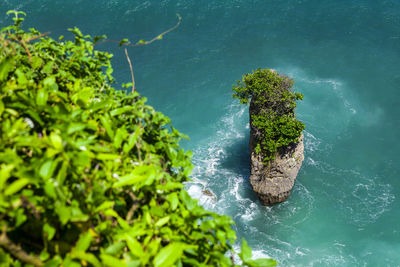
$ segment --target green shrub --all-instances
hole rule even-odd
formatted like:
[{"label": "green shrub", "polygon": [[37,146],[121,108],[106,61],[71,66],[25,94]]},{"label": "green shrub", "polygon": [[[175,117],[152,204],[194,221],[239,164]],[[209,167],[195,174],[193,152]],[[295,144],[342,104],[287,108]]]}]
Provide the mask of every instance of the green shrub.
[{"label": "green shrub", "polygon": [[233,88],[234,92],[233,97],[239,99],[240,103],[247,104],[250,100],[250,123],[256,137],[254,144],[254,150],[257,154],[261,154],[265,163],[269,162],[275,158],[277,152],[293,143],[297,143],[305,126],[302,122],[296,120],[294,112],[296,105],[295,101],[303,99],[303,95],[299,93],[294,93],[291,89],[294,82],[286,76],[280,75],[274,71],[267,69],[258,69],[252,73],[244,75],[242,79]]},{"label": "green shrub", "polygon": [[[146,100],[137,93],[126,94],[124,90],[116,90],[110,85],[113,81],[110,54],[93,50],[93,44],[100,39],[83,36],[77,28],[69,30],[74,34],[74,41],[56,41],[32,29],[27,33],[19,27],[23,19],[17,17],[22,12],[13,12],[16,16],[14,25],[3,28],[0,33],[0,260],[0,266],[19,266],[27,264],[38,266],[187,266],[232,266],[229,256],[235,237],[232,219],[203,209],[182,187],[191,172],[190,153],[179,148],[178,141],[184,136],[172,127],[168,118],[145,104]],[[240,254],[245,264],[252,266],[275,265],[273,260],[261,260],[253,261],[244,242],[245,251]]]}]

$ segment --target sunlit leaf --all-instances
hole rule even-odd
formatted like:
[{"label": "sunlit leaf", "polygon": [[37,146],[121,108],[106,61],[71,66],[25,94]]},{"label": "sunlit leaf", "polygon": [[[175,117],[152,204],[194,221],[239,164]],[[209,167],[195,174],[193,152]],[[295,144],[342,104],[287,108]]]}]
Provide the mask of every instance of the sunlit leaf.
[{"label": "sunlit leaf", "polygon": [[155,267],[163,267],[172,266],[181,256],[185,247],[185,244],[179,243],[172,243],[167,246],[161,249],[159,253],[155,257],[153,262]]},{"label": "sunlit leaf", "polygon": [[90,233],[88,232],[80,235],[79,239],[74,249],[78,251],[85,251],[89,248],[92,238]]},{"label": "sunlit leaf", "polygon": [[8,186],[7,187],[4,191],[4,194],[5,196],[12,195],[19,191],[23,188],[28,184],[29,184],[29,179],[25,178],[23,178],[15,181]]}]

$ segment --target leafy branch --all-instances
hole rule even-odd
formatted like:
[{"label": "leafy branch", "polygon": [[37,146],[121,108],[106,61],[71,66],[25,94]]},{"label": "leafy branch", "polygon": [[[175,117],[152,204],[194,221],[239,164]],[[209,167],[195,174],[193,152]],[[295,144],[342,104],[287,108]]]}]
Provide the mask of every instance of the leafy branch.
[{"label": "leafy branch", "polygon": [[[206,210],[184,190],[183,182],[188,181],[193,166],[190,161],[191,153],[180,148],[179,141],[186,136],[172,128],[170,119],[147,104],[146,99],[135,91],[127,93],[112,87],[113,78],[110,53],[95,50],[92,45],[100,39],[84,35],[77,28],[69,30],[74,34],[74,41],[57,41],[32,29],[27,33],[19,26],[23,19],[19,16],[14,21],[14,25],[0,29],[0,39],[5,45],[0,46],[0,226],[5,226],[0,236],[1,259],[9,266],[28,264],[36,266],[157,266],[233,266],[232,262],[226,254],[232,249],[236,236],[232,228],[233,221],[230,217],[217,214]],[[31,254],[33,250],[40,255],[40,259]]]},{"label": "leafy branch", "polygon": [[[149,41],[141,40],[134,44],[130,43],[128,39],[124,39],[121,41],[106,39],[102,39],[101,41],[97,42],[100,39],[95,39],[95,45],[101,44],[106,42],[110,42],[117,43],[121,46],[134,47],[142,46],[151,44],[152,43],[163,38],[163,36],[171,32],[180,26],[182,19],[182,17],[178,14],[176,14],[176,15],[178,19],[177,24],[172,27],[159,34],[150,40]],[[132,91],[133,93],[136,89],[135,84],[134,74],[131,60],[128,54],[127,48],[125,47],[124,52],[125,50],[125,55],[129,65],[131,75],[132,85]]]},{"label": "leafy branch", "polygon": [[121,46],[136,47],[141,46],[148,45],[158,40],[161,40],[164,36],[165,35],[171,32],[180,26],[182,19],[183,18],[179,15],[181,14],[176,14],[176,15],[178,19],[177,23],[172,27],[169,28],[163,32],[157,35],[153,38],[148,41],[142,40],[140,40],[134,44],[131,43],[128,39],[124,39],[121,41],[107,39],[105,38],[98,42],[95,42],[95,46],[106,42],[111,42],[119,44]]}]

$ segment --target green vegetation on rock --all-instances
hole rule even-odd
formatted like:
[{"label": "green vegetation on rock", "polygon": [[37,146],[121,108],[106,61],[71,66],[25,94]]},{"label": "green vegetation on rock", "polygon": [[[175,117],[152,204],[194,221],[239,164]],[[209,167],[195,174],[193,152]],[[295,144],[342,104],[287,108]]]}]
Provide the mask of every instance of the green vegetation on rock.
[{"label": "green vegetation on rock", "polygon": [[[144,103],[146,99],[135,92],[127,95],[124,90],[115,90],[111,85],[113,81],[110,54],[94,50],[93,45],[100,39],[84,36],[77,28],[69,30],[74,34],[74,41],[56,41],[31,28],[28,33],[21,29],[21,12],[10,12],[15,14],[14,25],[3,28],[0,33],[0,256],[1,266],[128,266],[233,266],[229,254],[233,253],[232,245],[235,239],[231,218],[205,210],[184,190],[182,182],[187,181],[192,169],[189,152],[183,152],[177,141],[185,137],[172,127],[168,118]],[[246,266],[274,266],[276,261],[266,259],[252,260],[250,250],[244,240],[239,256]]]},{"label": "green vegetation on rock", "polygon": [[252,73],[246,74],[243,77],[233,88],[234,92],[233,97],[239,99],[241,103],[246,104],[250,102],[250,124],[255,134],[254,150],[257,154],[261,154],[265,163],[269,162],[275,158],[277,152],[282,149],[293,143],[297,143],[305,126],[302,122],[296,120],[294,110],[296,106],[296,100],[303,100],[303,94],[292,92],[293,80],[285,76],[279,74],[272,70],[266,69],[258,69]]}]

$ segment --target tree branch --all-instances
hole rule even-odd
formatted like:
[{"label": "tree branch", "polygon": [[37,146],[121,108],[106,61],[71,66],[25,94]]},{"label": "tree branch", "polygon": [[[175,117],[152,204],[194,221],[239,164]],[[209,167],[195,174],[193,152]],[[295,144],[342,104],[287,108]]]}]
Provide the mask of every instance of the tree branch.
[{"label": "tree branch", "polygon": [[51,33],[49,32],[45,32],[45,33],[38,35],[32,37],[25,40],[25,42],[29,42],[36,39],[43,37]]},{"label": "tree branch", "polygon": [[125,53],[127,60],[129,64],[131,74],[132,84],[132,93],[136,90],[135,85],[134,75],[131,61],[128,54],[127,48],[125,48]]},{"label": "tree branch", "polygon": [[155,41],[158,40],[162,39],[163,36],[168,33],[174,30],[179,27],[179,26],[181,22],[182,18],[179,14],[176,14],[178,18],[178,21],[176,25],[163,32],[155,37],[149,41],[141,42],[140,41],[137,43],[133,45],[128,43],[127,46],[133,46],[133,47],[137,46],[141,46],[150,44]]},{"label": "tree branch", "polygon": [[4,225],[2,232],[0,236],[0,246],[2,247],[15,257],[25,263],[27,263],[35,266],[39,266],[39,267],[43,266],[43,262],[38,258],[30,255],[26,252],[19,246],[15,244],[7,237],[6,232],[6,228]]},{"label": "tree branch", "polygon": [[174,30],[180,26],[182,18],[179,14],[176,14],[178,19],[178,21],[175,26],[174,26],[159,34],[150,40],[148,41],[141,40],[136,43],[137,44],[132,44],[128,42],[127,43],[123,43],[121,44],[121,41],[106,39],[102,40],[95,44],[96,45],[101,44],[106,42],[110,42],[117,43],[121,45],[127,46],[132,47],[142,46],[150,44],[154,42],[154,41],[161,40],[164,35]]}]

